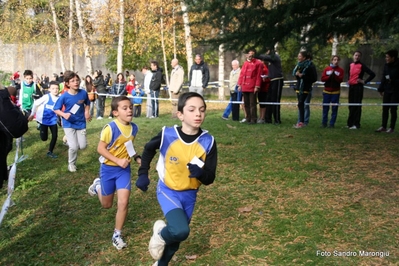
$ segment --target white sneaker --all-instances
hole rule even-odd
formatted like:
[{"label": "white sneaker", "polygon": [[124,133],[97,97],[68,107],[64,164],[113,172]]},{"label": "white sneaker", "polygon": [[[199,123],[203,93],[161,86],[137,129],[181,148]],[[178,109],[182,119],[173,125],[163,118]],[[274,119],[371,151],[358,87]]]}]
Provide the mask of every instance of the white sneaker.
[{"label": "white sneaker", "polygon": [[240,123],[245,123],[246,121],[245,117],[244,119],[241,120]]},{"label": "white sneaker", "polygon": [[356,131],[357,127],[355,125],[351,127],[348,128],[352,130],[355,129]]},{"label": "white sneaker", "polygon": [[97,191],[96,189],[97,185],[100,185],[100,178],[95,178],[93,182],[88,189],[88,193],[90,196],[94,196],[97,195]]},{"label": "white sneaker", "polygon": [[96,120],[100,120],[104,118],[100,116],[96,118],[98,119]]},{"label": "white sneaker", "polygon": [[166,227],[166,223],[162,220],[158,220],[154,223],[153,230],[153,234],[150,240],[149,245],[149,251],[153,259],[158,261],[161,257],[162,257],[165,246],[165,242],[162,238],[160,234],[161,230],[165,227]]},{"label": "white sneaker", "polygon": [[73,164],[69,164],[68,166],[68,170],[71,172],[76,172],[77,170],[76,166]]},{"label": "white sneaker", "polygon": [[116,237],[114,237],[112,238],[113,246],[116,247],[117,250],[120,250],[126,247],[127,247],[127,245],[123,240],[121,236],[120,235]]},{"label": "white sneaker", "polygon": [[114,117],[110,116],[109,115],[108,119],[112,119]]}]

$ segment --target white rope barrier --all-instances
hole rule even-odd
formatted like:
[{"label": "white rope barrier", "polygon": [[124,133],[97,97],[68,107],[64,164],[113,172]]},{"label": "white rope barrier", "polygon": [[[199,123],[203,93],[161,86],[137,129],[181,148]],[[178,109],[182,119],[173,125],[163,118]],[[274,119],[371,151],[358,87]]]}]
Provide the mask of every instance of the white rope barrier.
[{"label": "white rope barrier", "polygon": [[[305,105],[324,106],[399,106],[399,103],[305,103]],[[213,103],[230,104],[228,103],[237,104],[243,104],[243,101],[218,100],[206,100],[205,98],[205,102],[209,103]],[[299,103],[295,102],[259,102],[256,104],[271,105],[296,105]],[[120,96],[121,95],[107,94],[100,93],[97,95],[102,96],[104,96],[113,98],[114,97]],[[162,101],[177,101],[177,99],[170,100],[172,99],[168,98],[157,98],[157,100]],[[147,96],[130,96],[129,94],[128,98],[140,98],[146,100],[147,100]]]},{"label": "white rope barrier", "polygon": [[4,203],[3,204],[0,214],[0,227],[3,220],[3,219],[7,212],[9,208],[13,206],[14,204],[11,197],[13,192],[14,192],[15,181],[17,166],[18,163],[21,162],[27,158],[27,156],[23,155],[20,157],[18,156],[20,149],[22,152],[22,137],[17,139],[16,140],[16,151],[14,161],[11,168],[9,172],[8,181],[8,188],[7,197]]}]

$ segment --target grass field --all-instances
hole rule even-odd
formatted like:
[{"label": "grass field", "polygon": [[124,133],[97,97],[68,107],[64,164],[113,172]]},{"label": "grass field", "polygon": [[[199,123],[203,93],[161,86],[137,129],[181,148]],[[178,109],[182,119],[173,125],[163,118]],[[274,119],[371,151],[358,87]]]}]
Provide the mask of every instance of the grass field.
[{"label": "grass field", "polygon": [[[346,130],[347,107],[340,107],[336,129],[321,128],[321,107],[312,105],[310,126],[302,129],[292,128],[297,116],[295,105],[282,106],[282,125],[248,125],[220,119],[225,104],[209,103],[204,128],[216,137],[219,155],[217,177],[213,185],[201,187],[191,226],[191,234],[178,251],[171,265],[208,265],[213,266],[236,265],[399,265],[399,186],[398,182],[399,134],[374,133],[381,123],[381,107],[363,107],[362,128],[358,130]],[[110,243],[116,209],[102,210],[97,199],[88,196],[87,189],[98,173],[99,167],[96,149],[101,129],[109,120],[92,120],[87,129],[89,147],[79,153],[76,173],[67,172],[67,147],[62,144],[62,129],[55,151],[59,159],[46,158],[48,142],[41,142],[34,122],[25,136],[23,153],[29,157],[18,165],[15,191],[13,197],[15,205],[10,208],[0,228],[0,265],[152,265],[153,261],[147,250],[153,222],[163,217],[155,196],[156,175],[154,158],[151,174],[152,182],[146,194],[134,188],[131,195],[129,212],[123,233],[129,247],[119,252]],[[136,150],[141,152],[145,143],[165,125],[170,127],[179,121],[170,119],[170,104],[162,101],[160,119],[134,118],[140,129],[135,145]],[[6,199],[6,188],[0,192],[0,205]],[[132,182],[136,180],[137,164],[133,164]],[[369,99],[364,102],[379,103],[379,99]],[[294,98],[284,98],[283,102],[295,102]],[[10,164],[14,157],[14,150],[9,157]],[[317,97],[313,102],[321,102]]]}]

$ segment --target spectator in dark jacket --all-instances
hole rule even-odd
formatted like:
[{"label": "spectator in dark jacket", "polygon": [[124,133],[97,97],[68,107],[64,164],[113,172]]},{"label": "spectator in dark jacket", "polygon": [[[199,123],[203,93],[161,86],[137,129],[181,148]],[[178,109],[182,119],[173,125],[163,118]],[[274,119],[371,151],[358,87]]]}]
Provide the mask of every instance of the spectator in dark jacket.
[{"label": "spectator in dark jacket", "polygon": [[[378,90],[383,99],[383,104],[395,103],[395,104],[399,103],[399,69],[398,50],[390,50],[386,53],[385,58],[386,64],[384,65],[384,69],[381,81]],[[394,131],[397,118],[397,105],[384,105],[382,108],[382,126],[375,131],[380,132],[393,133]],[[390,127],[387,130],[387,125],[390,111],[391,117]]]},{"label": "spectator in dark jacket", "polygon": [[153,73],[150,84],[149,88],[150,88],[151,99],[152,107],[152,116],[149,118],[157,118],[159,115],[159,100],[158,100],[160,92],[161,85],[162,79],[162,71],[159,67],[159,65],[157,61],[152,61],[150,62],[151,72]]},{"label": "spectator in dark jacket", "polygon": [[203,95],[203,91],[205,90],[208,85],[209,79],[209,69],[207,65],[203,60],[201,55],[197,54],[195,57],[195,62],[191,67],[189,75],[189,91],[192,92],[196,92],[200,94],[201,95]]},{"label": "spectator in dark jacket", "polygon": [[[305,51],[300,51],[298,55],[298,62],[293,71],[293,75],[297,78],[296,90],[298,101],[299,120],[294,126],[294,128],[301,128],[306,126],[305,121],[305,102],[309,103],[311,95],[313,83],[317,81],[317,73],[315,65],[312,62],[309,53]],[[310,110],[309,115],[310,117]]]},{"label": "spectator in dark jacket", "polygon": [[[127,95],[126,86],[127,84],[125,79],[123,73],[118,73],[117,78],[111,89],[111,93],[113,96],[114,97],[121,95]],[[110,111],[109,117],[108,117],[109,119],[113,118],[112,108]]]},{"label": "spectator in dark jacket", "polygon": [[94,76],[93,84],[98,94],[99,94],[97,100],[97,111],[98,109],[97,115],[97,119],[103,119],[104,113],[106,96],[105,94],[107,93],[106,88],[104,85],[104,78],[101,70],[96,70],[94,73],[93,78]]}]

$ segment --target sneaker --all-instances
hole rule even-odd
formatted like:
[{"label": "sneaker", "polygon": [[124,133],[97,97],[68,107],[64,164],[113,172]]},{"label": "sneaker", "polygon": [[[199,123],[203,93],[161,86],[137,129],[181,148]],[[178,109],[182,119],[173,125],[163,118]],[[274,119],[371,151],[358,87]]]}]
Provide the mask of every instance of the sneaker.
[{"label": "sneaker", "polygon": [[300,122],[294,125],[293,126],[293,127],[299,129],[297,128],[302,128],[306,126],[303,122]]},{"label": "sneaker", "polygon": [[246,121],[245,117],[244,119],[241,120],[240,123],[245,123]]},{"label": "sneaker", "polygon": [[58,157],[58,156],[53,153],[49,151],[48,153],[47,151],[47,155],[46,153],[47,157],[53,158],[54,159]]},{"label": "sneaker", "polygon": [[386,132],[387,131],[386,128],[382,127],[380,127],[376,130],[374,131],[377,132]]},{"label": "sneaker", "polygon": [[221,118],[224,120],[228,120],[228,118],[222,116]]},{"label": "sneaker", "polygon": [[327,124],[323,124],[319,127],[324,128],[328,127],[327,126]]},{"label": "sneaker", "polygon": [[77,170],[76,166],[73,164],[69,164],[68,166],[68,170],[71,172],[76,172]]},{"label": "sneaker", "polygon": [[257,122],[257,124],[265,124],[265,120],[261,119],[258,119]]},{"label": "sneaker", "polygon": [[112,119],[114,117],[110,116],[109,115],[108,119]]},{"label": "sneaker", "polygon": [[96,120],[102,120],[104,118],[100,116],[96,118],[98,119]]},{"label": "sneaker", "polygon": [[154,260],[158,260],[162,257],[165,246],[165,242],[162,238],[160,234],[161,230],[166,226],[165,222],[162,220],[158,220],[154,223],[153,230],[153,234],[150,240],[149,245],[149,251]]},{"label": "sneaker", "polygon": [[386,129],[386,133],[394,133],[394,129],[390,128],[387,130]]},{"label": "sneaker", "polygon": [[97,185],[100,185],[100,178],[95,178],[93,182],[88,189],[88,193],[90,196],[94,196],[97,195],[97,191],[96,189]]},{"label": "sneaker", "polygon": [[357,128],[355,125],[348,128],[351,130],[356,130]]},{"label": "sneaker", "polygon": [[335,127],[334,124],[331,124],[327,127],[330,128],[334,128]]},{"label": "sneaker", "polygon": [[120,250],[126,247],[127,247],[127,245],[123,240],[121,236],[120,235],[112,238],[113,246],[116,247],[117,250]]},{"label": "sneaker", "polygon": [[152,117],[148,117],[151,119],[155,118],[155,116],[150,116]]},{"label": "sneaker", "polygon": [[158,266],[158,261],[157,261],[151,266]]}]

